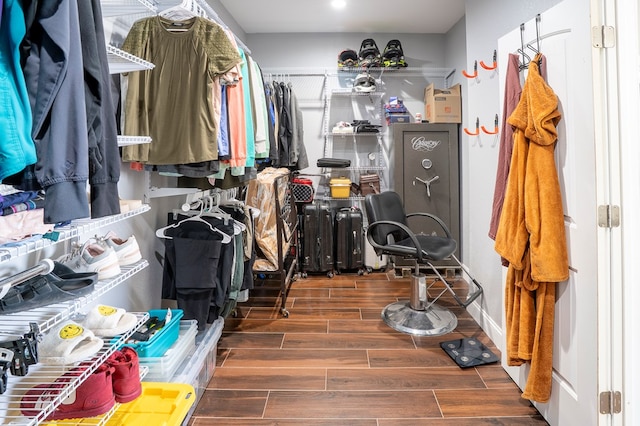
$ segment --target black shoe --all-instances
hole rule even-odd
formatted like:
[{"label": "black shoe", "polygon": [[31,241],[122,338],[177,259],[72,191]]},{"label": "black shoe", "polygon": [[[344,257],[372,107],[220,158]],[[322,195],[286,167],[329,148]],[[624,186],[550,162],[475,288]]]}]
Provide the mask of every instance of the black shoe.
[{"label": "black shoe", "polygon": [[93,272],[78,273],[58,262],[54,262],[54,269],[50,274],[37,276],[10,288],[6,295],[0,299],[0,315],[24,311],[66,301],[72,300],[92,292],[97,281],[97,273]]}]

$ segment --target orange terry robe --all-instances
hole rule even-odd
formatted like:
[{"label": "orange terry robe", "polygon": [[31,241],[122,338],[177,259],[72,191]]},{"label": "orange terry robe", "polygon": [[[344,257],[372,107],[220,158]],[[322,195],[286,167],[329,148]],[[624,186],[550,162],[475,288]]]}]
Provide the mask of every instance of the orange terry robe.
[{"label": "orange terry robe", "polygon": [[538,67],[539,54],[530,64],[520,102],[507,121],[514,127],[514,145],[504,204],[496,237],[495,250],[509,263],[505,288],[507,359],[508,365],[520,365],[530,361],[531,368],[522,397],[539,402],[547,402],[551,392],[555,295],[555,283],[567,280],[569,271],[562,202],[554,155],[557,133],[556,126],[561,118],[556,95],[540,75]]}]

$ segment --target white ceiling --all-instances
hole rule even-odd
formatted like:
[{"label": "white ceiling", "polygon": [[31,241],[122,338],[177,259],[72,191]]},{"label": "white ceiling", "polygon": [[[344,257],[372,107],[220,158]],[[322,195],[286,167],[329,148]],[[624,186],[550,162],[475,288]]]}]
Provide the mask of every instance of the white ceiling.
[{"label": "white ceiling", "polygon": [[341,10],[336,10],[331,7],[331,0],[219,0],[247,34],[259,33],[324,32],[389,33],[445,33],[464,16],[465,0],[346,0],[347,6]]}]

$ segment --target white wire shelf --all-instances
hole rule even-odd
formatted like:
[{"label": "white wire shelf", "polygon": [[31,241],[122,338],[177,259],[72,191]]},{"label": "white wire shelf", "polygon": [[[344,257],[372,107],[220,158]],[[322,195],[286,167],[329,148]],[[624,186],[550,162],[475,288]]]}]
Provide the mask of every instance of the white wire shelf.
[{"label": "white wire shelf", "polygon": [[315,198],[316,200],[327,201],[362,201],[366,198],[365,197],[359,196],[341,197],[340,198],[328,196],[317,195]]},{"label": "white wire shelf", "polygon": [[[76,425],[101,426],[106,425],[117,411],[122,404],[116,402],[112,408],[107,412],[100,416],[77,419],[67,419],[54,421],[45,423],[46,425],[65,426],[78,426]],[[147,374],[149,370],[148,366],[139,365],[140,378],[141,382]]]},{"label": "white wire shelf", "polygon": [[385,170],[388,168],[381,166],[349,166],[351,167],[343,168],[343,170],[352,171],[380,171]]},{"label": "white wire shelf", "polygon": [[356,97],[360,96],[365,97],[380,97],[384,96],[385,92],[381,91],[367,92],[357,92],[350,88],[345,89],[332,89],[330,93],[333,96],[337,96]]},{"label": "white wire shelf", "polygon": [[72,221],[69,225],[55,229],[54,232],[57,237],[55,241],[50,239],[42,238],[35,240],[27,240],[23,242],[14,243],[9,246],[5,245],[0,247],[0,263],[8,261],[40,250],[63,241],[78,237],[85,233],[93,231],[105,226],[122,221],[126,219],[149,211],[150,207],[145,204],[139,208],[126,213],[104,217],[99,219],[80,219]]},{"label": "white wire shelf", "polygon": [[119,147],[143,144],[150,143],[152,142],[152,138],[148,136],[125,136],[119,135],[117,138],[117,142]]},{"label": "white wire shelf", "polygon": [[80,312],[83,307],[93,302],[106,293],[150,265],[147,260],[141,260],[135,264],[125,267],[121,267],[123,273],[111,279],[103,281],[98,281],[94,287],[94,291],[87,295],[66,302],[48,305],[43,307],[21,312],[4,315],[0,315],[0,329],[4,332],[14,333],[17,335],[23,335],[29,331],[29,323],[34,322],[38,324],[40,332],[44,333],[59,323],[68,319]]},{"label": "white wire shelf", "polygon": [[154,2],[147,0],[101,0],[101,9],[103,18],[113,17],[133,14],[146,13],[153,14],[157,13],[157,8]]},{"label": "white wire shelf", "polygon": [[383,135],[379,132],[375,132],[345,133],[334,132],[330,132],[326,134],[328,135],[326,136],[336,137],[349,137],[353,138],[354,137],[358,138],[373,137],[380,137]]},{"label": "white wire shelf", "polygon": [[151,63],[122,50],[111,45],[107,45],[107,53],[110,73],[115,74],[154,69],[155,65]]},{"label": "white wire shelf", "polygon": [[[148,312],[136,313],[138,321],[136,326],[116,339],[106,338],[101,350],[91,358],[76,365],[64,365],[60,366],[46,365],[40,363],[30,366],[28,375],[22,377],[10,375],[5,393],[0,396],[0,418],[8,421],[12,425],[36,425],[45,422],[47,417],[68,397],[102,364],[149,318]],[[20,405],[24,395],[29,389],[42,384],[50,384],[48,398],[44,403],[40,400],[34,404],[41,410],[34,416],[24,416],[21,412]],[[61,383],[55,381],[65,376],[64,387],[57,387]]]}]

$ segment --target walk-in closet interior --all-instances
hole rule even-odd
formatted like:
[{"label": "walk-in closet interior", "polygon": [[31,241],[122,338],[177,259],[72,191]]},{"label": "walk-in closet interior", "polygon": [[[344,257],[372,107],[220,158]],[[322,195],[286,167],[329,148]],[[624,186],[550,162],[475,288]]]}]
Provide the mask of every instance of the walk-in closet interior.
[{"label": "walk-in closet interior", "polygon": [[629,183],[640,179],[635,144],[628,143],[640,130],[640,8],[635,0],[405,0],[397,2],[350,0],[0,0],[0,425],[358,425],[630,425],[640,423],[634,325],[640,315],[631,305],[638,295],[629,283],[637,245],[629,238],[640,206]]}]

